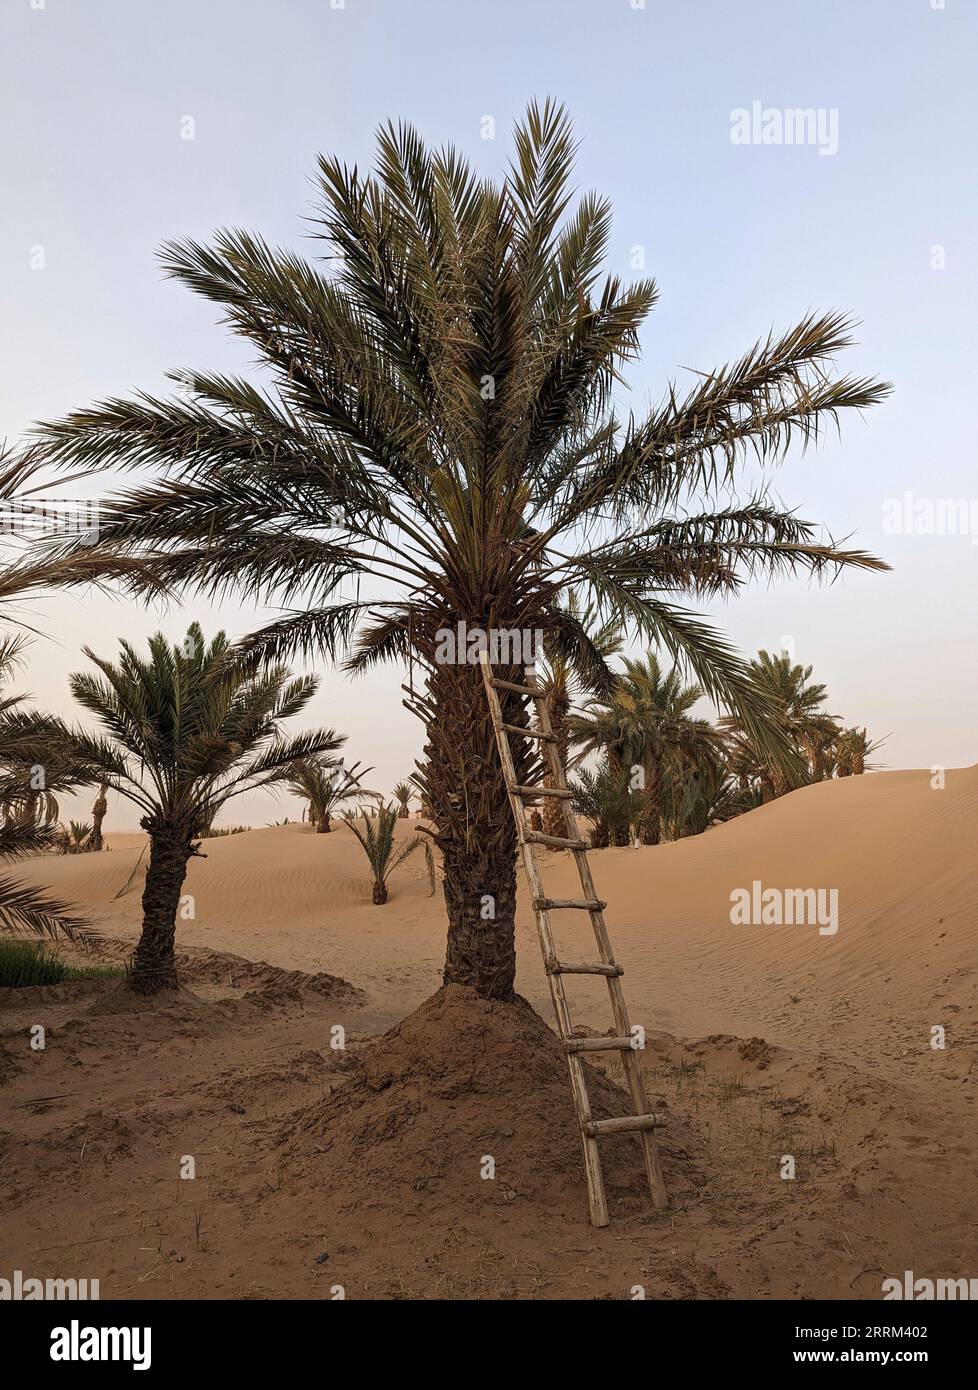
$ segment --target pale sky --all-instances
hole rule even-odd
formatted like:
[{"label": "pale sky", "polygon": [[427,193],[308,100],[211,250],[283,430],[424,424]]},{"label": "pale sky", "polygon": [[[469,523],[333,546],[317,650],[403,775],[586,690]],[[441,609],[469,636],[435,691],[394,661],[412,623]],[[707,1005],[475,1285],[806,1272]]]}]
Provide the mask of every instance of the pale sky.
[{"label": "pale sky", "polygon": [[[220,225],[239,225],[312,252],[304,233],[317,152],[369,163],[375,127],[390,117],[411,120],[431,143],[454,142],[488,175],[509,158],[511,125],[530,98],[552,94],[568,105],[581,141],[578,183],[610,196],[616,213],[611,270],[655,275],[662,292],[630,379],[635,410],[659,395],[668,376],[715,366],[812,309],[843,309],[860,319],[859,344],[840,361],[841,369],[893,381],[895,394],[877,410],[844,421],[841,438],[786,463],[776,485],[786,503],[893,564],[893,574],[847,574],[831,589],[796,583],[752,590],[714,614],[745,654],[792,639],[796,653],[829,686],[831,711],[889,738],[881,758],[892,768],[978,762],[975,697],[978,686],[978,492],[973,378],[978,327],[978,201],[973,135],[978,127],[978,2],[969,0],[553,0],[167,0],[4,0],[0,9],[0,141],[2,337],[0,341],[0,438],[17,441],[33,421],[136,388],[163,393],[168,368],[246,369],[250,355],[217,326],[215,309],[161,276],[154,253],[165,237],[207,238]],[[110,655],[120,634],[138,641],[158,626],[177,639],[192,618],[240,635],[269,615],[232,603],[216,609],[198,600],[161,616],[103,598],[57,594],[34,603],[28,618],[39,629],[22,682],[46,707],[69,713],[66,674],[83,667],[82,643]],[[348,758],[376,766],[369,782],[385,791],[411,770],[421,731],[400,704],[399,674],[387,671],[354,681],[327,669],[309,718],[348,733]],[[812,109],[832,143],[733,143],[737,110]],[[926,516],[943,499],[971,499],[973,534],[888,534],[887,502],[909,493]],[[232,808],[223,819],[261,825],[298,808],[260,796]],[[135,823],[131,810],[111,808],[109,828]],[[645,273],[630,269],[635,247],[645,252]]]}]

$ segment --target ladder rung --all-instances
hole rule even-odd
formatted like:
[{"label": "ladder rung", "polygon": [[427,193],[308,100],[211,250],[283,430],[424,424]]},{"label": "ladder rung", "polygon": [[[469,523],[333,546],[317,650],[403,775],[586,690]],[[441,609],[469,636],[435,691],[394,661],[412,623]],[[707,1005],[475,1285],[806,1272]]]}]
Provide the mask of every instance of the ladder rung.
[{"label": "ladder rung", "polygon": [[583,910],[591,912],[602,911],[607,907],[607,903],[598,899],[577,900],[573,899],[567,900],[562,900],[546,898],[539,898],[534,900],[533,906],[535,911],[540,910],[555,910],[572,909]]},{"label": "ladder rung", "polygon": [[612,977],[621,977],[624,973],[623,967],[616,964],[591,963],[571,964],[557,961],[547,966],[549,974],[591,974]]},{"label": "ladder rung", "polygon": [[526,831],[523,838],[528,842],[556,848],[579,850],[584,850],[588,849],[588,842],[581,840],[549,835],[541,832],[531,831]]},{"label": "ladder rung", "polygon": [[506,732],[529,738],[533,738],[547,742],[556,742],[556,737],[552,734],[545,733],[528,727],[516,726],[504,723],[500,723],[499,727]]},{"label": "ladder rung", "polygon": [[633,1037],[597,1037],[574,1038],[564,1040],[564,1049],[569,1052],[633,1050],[635,1041]]},{"label": "ladder rung", "polygon": [[571,789],[559,788],[549,788],[542,786],[527,786],[515,785],[512,791],[517,795],[523,797],[547,797],[571,800],[574,794]]},{"label": "ladder rung", "polygon": [[602,1135],[650,1130],[662,1125],[666,1121],[659,1114],[647,1113],[647,1114],[627,1116],[602,1120],[590,1121],[585,1126],[585,1133],[592,1138]]},{"label": "ladder rung", "polygon": [[541,692],[525,685],[512,682],[499,678],[492,678],[491,683],[493,687],[532,697],[538,696]]}]

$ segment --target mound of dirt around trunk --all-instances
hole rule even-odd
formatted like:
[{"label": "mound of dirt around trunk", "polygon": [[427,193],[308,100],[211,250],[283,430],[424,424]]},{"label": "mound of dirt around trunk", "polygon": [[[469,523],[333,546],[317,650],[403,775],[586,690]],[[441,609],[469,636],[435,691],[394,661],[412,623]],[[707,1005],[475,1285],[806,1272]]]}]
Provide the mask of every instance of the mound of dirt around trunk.
[{"label": "mound of dirt around trunk", "polygon": [[[486,1000],[465,986],[445,986],[387,1034],[367,1041],[338,1061],[331,1097],[301,1113],[281,1140],[294,1177],[318,1183],[342,1202],[346,1196],[372,1211],[384,1206],[419,1212],[500,1205],[522,1199],[586,1219],[587,1203],[580,1136],[572,1104],[566,1060],[556,1035],[522,997],[508,1003]],[[610,1210],[650,1210],[641,1149],[637,1135],[599,1140]],[[666,1178],[672,1200],[699,1185],[688,1155],[698,1147],[680,1122],[659,1133]],[[631,1113],[629,1098],[621,1088],[591,1066],[585,1068],[594,1117],[603,1118]],[[494,1164],[495,1179],[484,1178],[491,1159]]]},{"label": "mound of dirt around trunk", "polygon": [[367,997],[365,992],[340,977],[321,972],[313,974],[276,967],[262,960],[251,960],[225,952],[196,947],[190,953],[176,953],[178,978],[191,984],[207,983],[232,988],[254,998],[258,996],[272,1004],[313,994],[325,1000],[350,1005],[364,1003]]}]

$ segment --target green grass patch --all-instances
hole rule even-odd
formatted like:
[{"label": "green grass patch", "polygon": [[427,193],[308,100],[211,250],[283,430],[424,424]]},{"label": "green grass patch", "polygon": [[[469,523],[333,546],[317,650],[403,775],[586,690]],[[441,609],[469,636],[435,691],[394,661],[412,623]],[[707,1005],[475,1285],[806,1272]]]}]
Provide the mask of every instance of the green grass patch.
[{"label": "green grass patch", "polygon": [[70,965],[48,950],[43,943],[0,938],[0,987],[32,987],[61,983],[65,981],[124,977],[124,967],[112,964],[76,966]]}]

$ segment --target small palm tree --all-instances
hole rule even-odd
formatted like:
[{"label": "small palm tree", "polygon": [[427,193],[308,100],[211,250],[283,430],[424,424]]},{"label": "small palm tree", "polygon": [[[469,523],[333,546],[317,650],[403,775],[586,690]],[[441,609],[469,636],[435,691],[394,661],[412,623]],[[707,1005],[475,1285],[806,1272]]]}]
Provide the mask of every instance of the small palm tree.
[{"label": "small palm tree", "polygon": [[89,839],[92,829],[91,825],[72,820],[70,820],[66,833],[66,852],[70,854],[79,854],[90,848]]},{"label": "small palm tree", "polygon": [[[315,827],[317,833],[330,833],[332,815],[344,802],[365,792],[359,779],[372,769],[362,769],[360,762],[347,769],[341,761],[328,757],[305,759],[292,768],[286,782],[288,790],[308,801],[308,819]],[[345,736],[339,736],[334,744],[338,749],[345,741]]]},{"label": "small palm tree", "polygon": [[150,852],[142,901],[143,924],[127,985],[144,995],[178,987],[174,948],[176,914],[190,858],[198,854],[200,839],[227,800],[256,788],[278,784],[287,779],[296,761],[329,751],[338,743],[332,730],[315,730],[285,742],[280,725],[303,709],[319,685],[315,677],[291,678],[284,666],[234,660],[223,631],[207,645],[199,625],[192,624],[183,643],[171,646],[160,632],[149,640],[149,660],[142,658],[128,642],[121,642],[121,659],[115,664],[83,649],[102,675],[76,674],[69,680],[74,697],[105,726],[105,738],[73,730],[70,743],[75,756],[97,770],[100,782],[134,803],[143,813],[140,823],[150,836]]},{"label": "small palm tree", "polygon": [[393,789],[393,795],[398,804],[398,818],[410,818],[409,802],[414,790],[409,782],[398,782]]},{"label": "small palm tree", "polygon": [[353,813],[344,813],[344,820],[363,848],[373,873],[372,900],[375,905],[384,905],[388,900],[387,878],[405,859],[425,842],[423,836],[417,836],[395,851],[395,826],[399,817],[396,806],[393,802],[389,805],[381,801],[374,815],[364,817],[362,831]]}]

